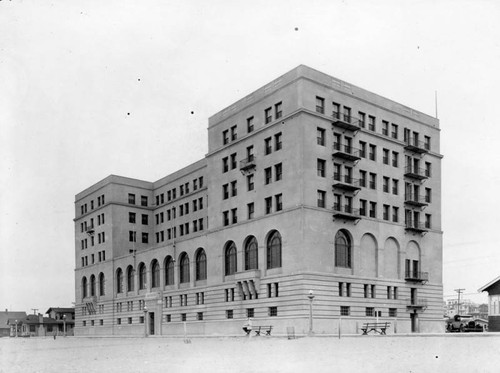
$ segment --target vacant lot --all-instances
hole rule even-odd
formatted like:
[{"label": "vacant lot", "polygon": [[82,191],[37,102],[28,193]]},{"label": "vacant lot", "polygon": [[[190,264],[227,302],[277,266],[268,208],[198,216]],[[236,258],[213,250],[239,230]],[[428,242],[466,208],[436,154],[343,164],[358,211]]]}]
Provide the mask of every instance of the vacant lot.
[{"label": "vacant lot", "polygon": [[500,334],[475,334],[389,336],[346,336],[341,339],[333,337],[313,337],[290,340],[274,337],[230,338],[191,338],[188,344],[181,338],[90,338],[60,337],[55,340],[48,338],[0,338],[0,372],[12,373],[51,372],[121,372],[184,372],[315,372],[410,372],[414,373],[425,372],[500,372]]}]

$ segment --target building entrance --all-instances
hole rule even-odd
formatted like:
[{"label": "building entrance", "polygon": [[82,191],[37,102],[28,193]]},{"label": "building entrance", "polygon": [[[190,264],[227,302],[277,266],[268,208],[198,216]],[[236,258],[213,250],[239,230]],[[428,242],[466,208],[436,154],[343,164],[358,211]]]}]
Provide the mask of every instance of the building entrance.
[{"label": "building entrance", "polygon": [[149,333],[150,335],[154,335],[155,333],[155,319],[154,312],[150,312],[149,315]]}]

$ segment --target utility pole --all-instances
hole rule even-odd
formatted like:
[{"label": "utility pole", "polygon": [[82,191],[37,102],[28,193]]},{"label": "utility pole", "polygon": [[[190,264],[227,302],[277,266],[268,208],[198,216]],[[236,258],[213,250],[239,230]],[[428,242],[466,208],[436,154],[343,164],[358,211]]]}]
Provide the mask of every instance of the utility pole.
[{"label": "utility pole", "polygon": [[457,310],[457,315],[459,314],[460,310],[460,294],[466,289],[461,288],[453,290],[456,291],[458,293]]},{"label": "utility pole", "polygon": [[39,309],[31,309],[34,311],[34,315],[36,315],[38,310]]}]

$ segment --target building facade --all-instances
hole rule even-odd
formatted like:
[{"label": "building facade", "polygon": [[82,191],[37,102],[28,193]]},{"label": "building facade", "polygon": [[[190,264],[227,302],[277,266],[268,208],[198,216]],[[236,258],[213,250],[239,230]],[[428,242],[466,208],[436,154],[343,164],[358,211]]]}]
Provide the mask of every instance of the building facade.
[{"label": "building facade", "polygon": [[488,292],[488,330],[492,332],[500,332],[500,277],[498,277],[479,289],[477,290],[480,292]]},{"label": "building facade", "polygon": [[203,159],[153,183],[111,175],[75,196],[75,249],[76,335],[142,334],[179,335],[186,331],[190,334],[241,334],[242,321],[251,316],[255,324],[274,325],[273,333],[284,334],[289,326],[299,334],[308,332],[310,316],[309,292],[313,290],[314,333],[357,333],[362,323],[375,318],[392,321],[392,332],[443,332],[442,297],[441,165],[439,120],[307,67],[301,65],[209,118],[208,137],[209,151]]}]

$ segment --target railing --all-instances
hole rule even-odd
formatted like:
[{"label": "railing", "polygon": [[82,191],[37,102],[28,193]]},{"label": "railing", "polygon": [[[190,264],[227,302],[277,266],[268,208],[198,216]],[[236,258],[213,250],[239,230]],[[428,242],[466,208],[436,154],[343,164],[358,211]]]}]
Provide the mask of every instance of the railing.
[{"label": "railing", "polygon": [[419,179],[425,179],[429,177],[430,177],[430,172],[429,172],[425,169],[410,166],[406,166],[405,169],[405,176],[412,177]]},{"label": "railing", "polygon": [[352,176],[346,175],[342,175],[339,173],[334,173],[334,178],[333,176],[334,183],[333,187],[356,190],[361,188],[361,180],[350,177]]},{"label": "railing", "polygon": [[361,128],[359,120],[355,118],[348,114],[345,114],[335,111],[332,112],[332,116],[334,119],[334,124],[340,127],[350,130],[356,130],[360,128]]},{"label": "railing", "polygon": [[333,207],[333,209],[334,211],[348,214],[352,215],[359,216],[359,209],[356,209],[349,205],[340,205],[342,204],[335,203]]},{"label": "railing", "polygon": [[405,274],[405,278],[406,280],[419,281],[428,281],[428,272],[414,271],[406,271]]},{"label": "railing", "polygon": [[405,140],[405,148],[411,151],[422,153],[428,152],[430,147],[429,144],[422,141],[420,141],[416,138],[414,137],[410,137]]},{"label": "railing", "polygon": [[405,196],[405,203],[421,206],[427,205],[429,203],[429,199],[427,196],[423,195],[416,195],[412,193],[406,193]]},{"label": "railing", "polygon": [[407,307],[418,308],[426,308],[428,303],[427,299],[423,298],[407,298],[406,301],[406,305]]},{"label": "railing", "polygon": [[245,170],[256,166],[255,156],[251,156],[247,158],[240,161],[240,170]]},{"label": "railing", "polygon": [[428,230],[428,227],[424,224],[418,221],[408,220],[406,223],[405,229],[410,230],[418,231],[423,232]]},{"label": "railing", "polygon": [[360,159],[360,150],[349,145],[339,143],[335,142],[333,145],[333,149],[334,155],[350,159]]},{"label": "railing", "polygon": [[85,228],[85,232],[89,235],[92,235],[94,232],[94,225],[90,225]]}]

